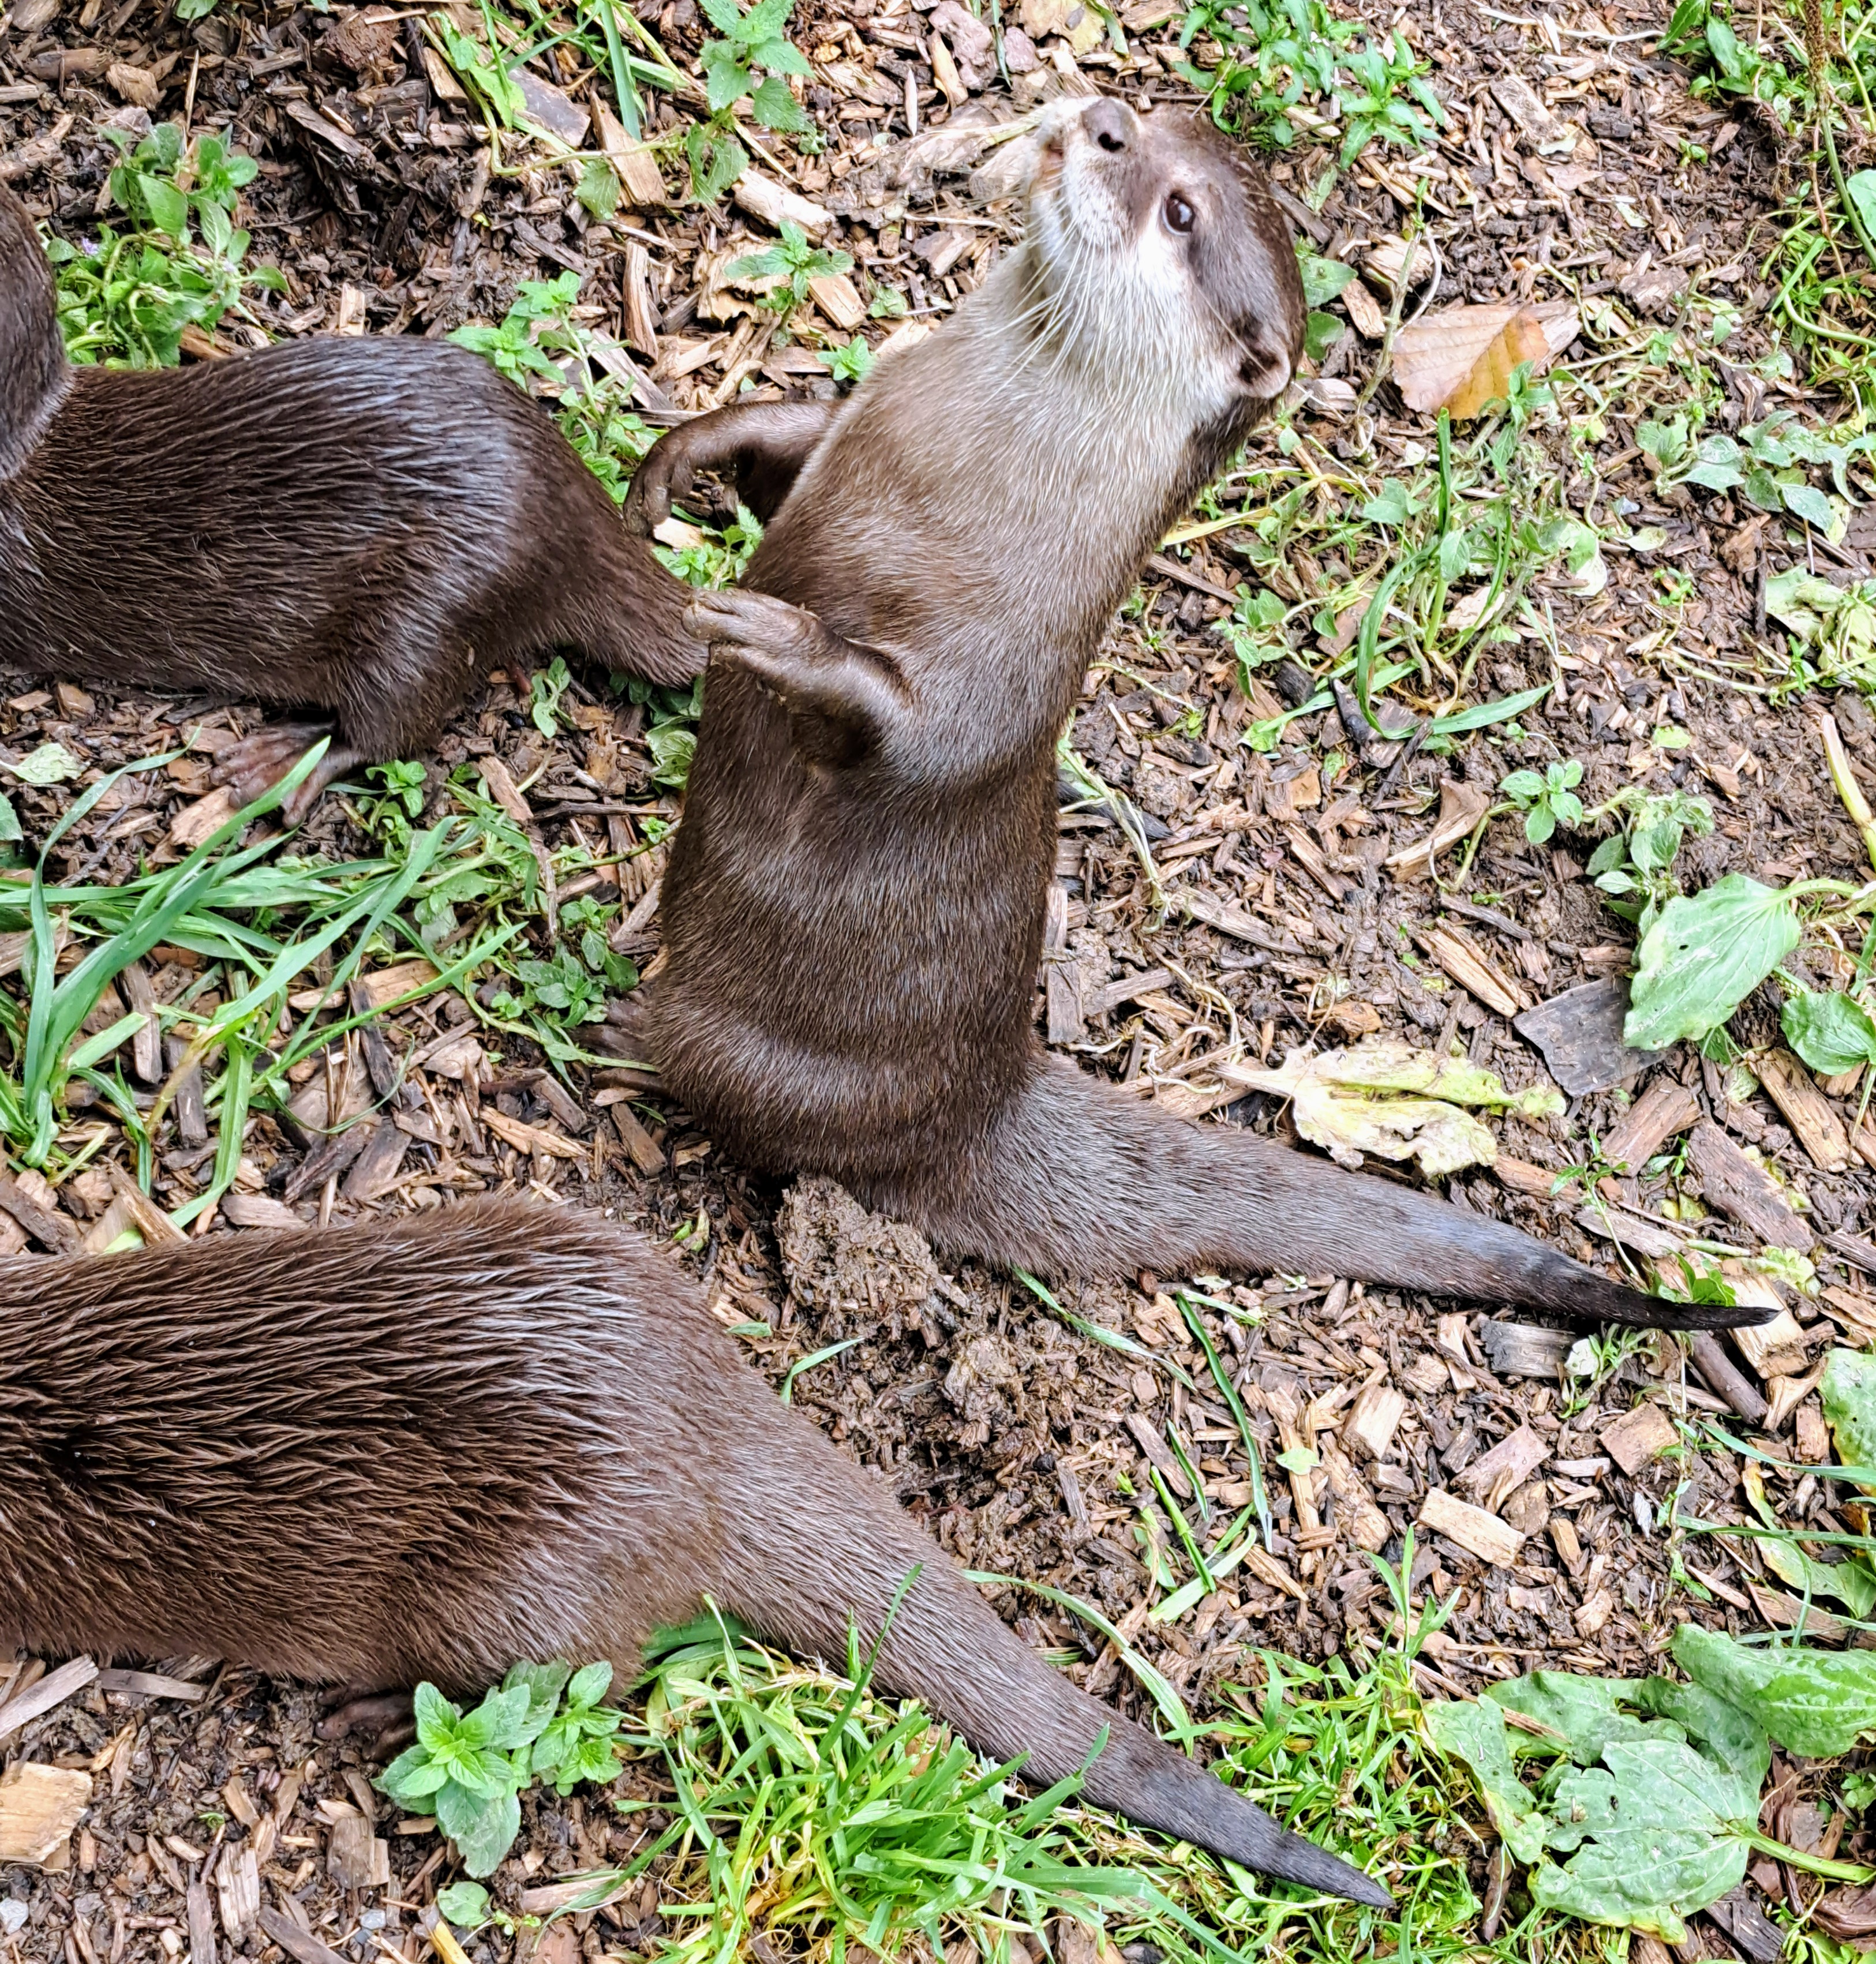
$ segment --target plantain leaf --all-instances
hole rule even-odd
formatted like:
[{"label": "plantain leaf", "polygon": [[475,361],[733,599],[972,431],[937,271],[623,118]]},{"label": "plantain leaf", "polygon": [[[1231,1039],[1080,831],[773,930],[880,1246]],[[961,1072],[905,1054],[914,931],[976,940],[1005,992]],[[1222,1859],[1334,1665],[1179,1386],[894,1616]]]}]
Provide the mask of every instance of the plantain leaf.
[{"label": "plantain leaf", "polygon": [[1787,998],[1781,1014],[1782,1030],[1793,1048],[1810,1069],[1826,1076],[1836,1075],[1876,1061],[1876,1023],[1865,1009],[1846,994],[1807,991]]},{"label": "plantain leaf", "polygon": [[1698,1684],[1749,1715],[1786,1750],[1810,1757],[1836,1758],[1876,1733],[1876,1653],[1860,1650],[1828,1653],[1788,1644],[1749,1646],[1691,1622],[1681,1625],[1672,1641],[1672,1655]]},{"label": "plantain leaf", "polygon": [[1730,1019],[1739,1004],[1795,948],[1801,934],[1794,903],[1788,891],[1769,888],[1735,873],[1693,897],[1676,897],[1668,903],[1643,940],[1624,1029],[1624,1041],[1633,1050],[1659,1050],[1680,1039],[1701,1039]]}]

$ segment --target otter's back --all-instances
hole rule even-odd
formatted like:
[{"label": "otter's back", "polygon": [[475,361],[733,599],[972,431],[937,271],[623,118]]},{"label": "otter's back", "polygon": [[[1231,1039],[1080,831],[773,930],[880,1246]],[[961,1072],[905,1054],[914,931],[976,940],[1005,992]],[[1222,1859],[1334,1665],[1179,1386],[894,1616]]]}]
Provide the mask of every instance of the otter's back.
[{"label": "otter's back", "polygon": [[[16,1260],[0,1264],[0,1638],[56,1649],[109,1645],[149,1654],[213,1646],[232,1659],[318,1679],[407,1667],[435,1675],[460,1651],[466,1680],[503,1656],[503,1643],[642,1631],[686,1600],[641,1600],[650,1579],[696,1574],[699,1507],[649,1504],[653,1491],[707,1478],[724,1370],[742,1368],[681,1275],[623,1228],[555,1211],[513,1205],[450,1209],[402,1224],[219,1237],[207,1243],[71,1263]],[[661,1548],[670,1514],[686,1519],[689,1550]]]}]

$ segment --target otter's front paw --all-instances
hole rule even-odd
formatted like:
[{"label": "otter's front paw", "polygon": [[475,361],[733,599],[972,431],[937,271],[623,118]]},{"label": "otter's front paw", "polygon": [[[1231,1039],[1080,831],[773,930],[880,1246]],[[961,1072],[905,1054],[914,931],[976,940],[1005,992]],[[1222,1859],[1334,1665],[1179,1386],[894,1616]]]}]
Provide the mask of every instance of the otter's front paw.
[{"label": "otter's front paw", "polygon": [[673,432],[655,443],[635,469],[621,514],[627,529],[640,538],[648,538],[670,517],[673,502],[687,499],[693,487],[694,473],[692,462],[681,440]]},{"label": "otter's front paw", "polygon": [[747,647],[779,656],[818,646],[827,637],[817,615],[771,595],[747,589],[729,589],[701,592],[692,599],[686,613],[686,630],[697,640],[707,644]]}]

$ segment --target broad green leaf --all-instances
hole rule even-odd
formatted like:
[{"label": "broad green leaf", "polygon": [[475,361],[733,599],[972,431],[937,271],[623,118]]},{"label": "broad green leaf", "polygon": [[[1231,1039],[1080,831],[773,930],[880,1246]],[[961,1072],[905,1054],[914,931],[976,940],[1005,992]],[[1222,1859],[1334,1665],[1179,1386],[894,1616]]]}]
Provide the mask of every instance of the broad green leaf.
[{"label": "broad green leaf", "polygon": [[15,763],[6,766],[20,781],[41,788],[72,779],[83,769],[82,761],[62,744],[55,741],[42,744]]},{"label": "broad green leaf", "polygon": [[1853,999],[1840,993],[1808,992],[1787,997],[1781,1014],[1782,1030],[1793,1049],[1813,1070],[1829,1077],[1851,1070],[1862,1064],[1876,1063],[1876,1021]]},{"label": "broad green leaf", "polygon": [[1750,1715],[1785,1750],[1810,1757],[1836,1758],[1876,1732],[1876,1653],[1859,1650],[1827,1653],[1787,1644],[1748,1646],[1690,1622],[1682,1625],[1672,1641],[1672,1654],[1697,1683]]},{"label": "broad green leaf", "polygon": [[574,1674],[567,1688],[567,1702],[570,1708],[577,1707],[589,1709],[597,1705],[610,1687],[613,1673],[611,1664],[602,1661],[586,1666]]},{"label": "broad green leaf", "polygon": [[146,174],[139,174],[137,182],[153,223],[175,241],[181,242],[186,234],[189,204],[186,195],[172,185]]},{"label": "broad green leaf", "polygon": [[1823,1414],[1831,1428],[1839,1465],[1846,1467],[1876,1468],[1876,1356],[1839,1349],[1831,1352],[1820,1388]]},{"label": "broad green leaf", "polygon": [[1522,769],[1509,773],[1502,781],[1501,788],[1507,795],[1515,799],[1534,799],[1542,795],[1545,788],[1544,778],[1534,771]]},{"label": "broad green leaf", "polygon": [[607,157],[596,156],[588,159],[583,165],[577,192],[580,202],[592,215],[600,219],[609,219],[618,209],[622,191],[615,168]]},{"label": "broad green leaf", "polygon": [[1422,1714],[1429,1737],[1441,1753],[1462,1760],[1474,1777],[1494,1825],[1513,1856],[1527,1866],[1540,1860],[1550,1820],[1528,1789],[1518,1779],[1511,1757],[1502,1708],[1489,1700],[1429,1703]]},{"label": "broad green leaf", "polygon": [[646,742],[654,761],[654,782],[681,788],[686,781],[696,744],[695,730],[673,724],[654,728],[647,733]]},{"label": "broad green leaf", "polygon": [[0,794],[0,844],[18,842],[23,839],[23,833],[15,809],[10,798]]},{"label": "broad green leaf", "polygon": [[1303,284],[1306,303],[1312,308],[1324,307],[1340,295],[1355,277],[1355,268],[1351,264],[1304,252],[1299,255]]},{"label": "broad green leaf", "polygon": [[1348,330],[1347,325],[1338,316],[1319,310],[1311,310],[1306,318],[1304,342],[1305,353],[1310,360],[1319,361]]},{"label": "broad green leaf", "polygon": [[[1653,1679],[1633,1683],[1540,1672],[1489,1688],[1476,1706],[1429,1706],[1425,1718],[1434,1743],[1465,1759],[1477,1778],[1495,1823],[1513,1854],[1532,1866],[1531,1889],[1537,1901],[1599,1923],[1652,1931],[1674,1943],[1685,1934],[1684,1918],[1726,1893],[1743,1876],[1771,1749],[1764,1733],[1751,1718],[1701,1689]],[[1541,1801],[1516,1775],[1516,1761],[1538,1757],[1570,1762],[1540,1786]],[[1511,1734],[1501,1715],[1508,1709],[1537,1728]]]},{"label": "broad green leaf", "polygon": [[488,1891],[480,1883],[460,1879],[438,1890],[436,1898],[437,1911],[449,1922],[464,1931],[479,1928],[487,1919],[490,1901]]},{"label": "broad green leaf", "polygon": [[1683,1038],[1700,1039],[1727,1021],[1745,998],[1795,948],[1801,933],[1794,902],[1785,891],[1772,889],[1735,873],[1696,896],[1671,899],[1642,941],[1623,1040],[1631,1049],[1658,1050]]},{"label": "broad green leaf", "polygon": [[1827,494],[1806,483],[1786,486],[1783,494],[1786,510],[1828,535],[1836,526],[1839,515]]},{"label": "broad green leaf", "polygon": [[558,1661],[544,1664],[525,1663],[514,1665],[503,1680],[503,1690],[511,1691],[518,1686],[525,1687],[528,1695],[528,1706],[520,1725],[521,1736],[513,1743],[526,1744],[535,1739],[553,1718],[570,1674],[569,1666]]},{"label": "broad green leaf", "polygon": [[448,1776],[446,1767],[420,1743],[407,1748],[385,1768],[375,1784],[400,1805],[412,1806],[435,1793]]},{"label": "broad green leaf", "polygon": [[1369,522],[1396,528],[1404,525],[1418,508],[1398,479],[1385,481],[1380,492],[1364,503],[1360,515]]},{"label": "broad green leaf", "polygon": [[531,1687],[524,1681],[489,1693],[477,1708],[461,1722],[457,1735],[464,1744],[479,1748],[505,1749],[522,1744],[533,1699]]},{"label": "broad green leaf", "polygon": [[811,130],[814,125],[796,101],[782,75],[772,73],[753,91],[752,105],[757,122],[766,129],[785,133],[801,134]]},{"label": "broad green leaf", "polygon": [[477,1879],[492,1874],[506,1855],[520,1828],[519,1799],[512,1788],[506,1786],[487,1798],[467,1792],[451,1781],[437,1796],[436,1818],[439,1827],[456,1845],[467,1872]]},{"label": "broad green leaf", "polygon": [[1756,1826],[1756,1789],[1743,1815],[1720,1812],[1715,1796],[1732,1792],[1721,1768],[1662,1727],[1659,1738],[1612,1741],[1605,1751],[1605,1765],[1568,1772],[1558,1783],[1551,1805],[1560,1821],[1550,1840],[1560,1852],[1576,1850],[1562,1867],[1546,1860],[1532,1871],[1529,1886],[1537,1903],[1597,1923],[1640,1929],[1678,1944],[1685,1935],[1684,1917],[1725,1895],[1743,1879],[1750,1849],[1739,1828]]},{"label": "broad green leaf", "polygon": [[445,1750],[454,1741],[461,1711],[429,1683],[419,1683],[413,1695],[413,1709],[419,1744],[432,1753]]},{"label": "broad green leaf", "polygon": [[744,51],[727,40],[705,43],[699,57],[705,74],[708,104],[713,114],[725,111],[747,91],[751,73]]},{"label": "broad green leaf", "polygon": [[1876,1575],[1853,1560],[1826,1564],[1808,1554],[1794,1539],[1775,1533],[1761,1538],[1757,1545],[1764,1563],[1789,1587],[1803,1595],[1839,1602],[1854,1616],[1864,1619],[1876,1606]]}]

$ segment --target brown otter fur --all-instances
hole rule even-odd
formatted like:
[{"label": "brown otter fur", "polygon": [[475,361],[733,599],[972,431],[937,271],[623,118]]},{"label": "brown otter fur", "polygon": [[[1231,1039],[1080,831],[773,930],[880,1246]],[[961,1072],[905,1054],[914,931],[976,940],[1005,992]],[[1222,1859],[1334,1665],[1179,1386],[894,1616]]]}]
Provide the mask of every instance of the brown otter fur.
[{"label": "brown otter fur", "polygon": [[445,344],[404,337],[316,339],[180,371],[133,373],[72,368],[62,351],[49,269],[25,207],[0,185],[0,662],[31,671],[170,690],[203,690],[327,713],[328,725],[273,727],[218,759],[218,773],[243,802],[259,794],[329,727],[332,747],[291,801],[296,817],[346,769],[424,750],[482,675],[502,661],[570,646],[612,667],[668,683],[696,675],[705,654],[685,627],[686,589],[619,521],[611,500],[546,416],[476,355]]},{"label": "brown otter fur", "polygon": [[1116,1272],[1210,1265],[1343,1275],[1634,1324],[1695,1328],[1761,1320],[1765,1311],[1671,1305],[1617,1285],[1505,1224],[1219,1126],[1185,1124],[1045,1052],[1033,1027],[1033,991],[1056,844],[1055,746],[1110,621],[1172,521],[1232,454],[1291,374],[1304,318],[1292,243],[1260,175],[1203,120],[1104,102],[1059,113],[1043,141],[1026,239],[934,337],[884,362],[842,406],[725,410],[673,431],[641,467],[632,509],[646,523],[703,467],[752,467],[776,508],[740,591],[701,597],[695,615],[719,648],[661,905],[669,963],[649,1006],[647,1035],[670,1086],[723,1144],[751,1163],[827,1174],[949,1249],[1030,1269]]},{"label": "brown otter fur", "polygon": [[1091,1799],[1263,1872],[1386,1907],[1384,1889],[1275,1822],[1201,1767],[1091,1699],[1024,1646],[882,1491],[750,1372],[687,1278],[638,1235],[593,1216],[499,1202],[329,1231],[220,1237],[152,1252],[62,1262],[0,1262],[0,1641],[46,1651],[210,1652],[283,1675],[476,1691],[519,1660],[608,1660],[628,1674],[649,1632],[691,1616],[703,1593],[777,1641],[843,1658],[850,1621],[870,1643],[902,1581],[917,1571],[879,1652],[879,1683],[920,1699],[988,1753],[1029,1755],[1031,1775],[1049,1782],[1075,1771],[1111,1728],[1085,1783]]}]

